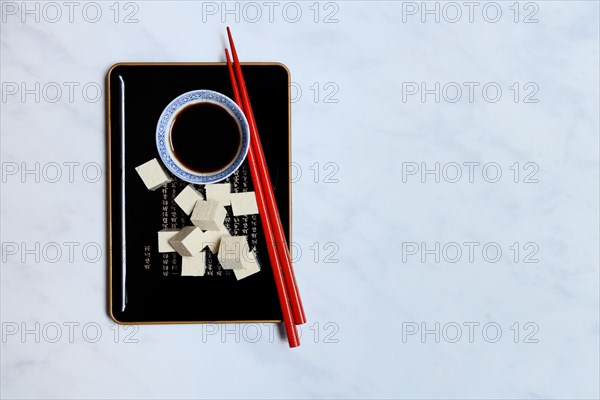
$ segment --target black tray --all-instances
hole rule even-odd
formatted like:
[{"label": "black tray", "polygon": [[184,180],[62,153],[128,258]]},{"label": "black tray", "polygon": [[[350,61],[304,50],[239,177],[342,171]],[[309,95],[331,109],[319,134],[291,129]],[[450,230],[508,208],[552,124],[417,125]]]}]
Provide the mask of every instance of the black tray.
[{"label": "black tray", "polygon": [[[226,63],[124,63],[114,65],[107,74],[108,177],[109,273],[109,314],[118,323],[279,322],[282,317],[259,216],[232,217],[230,209],[225,222],[234,235],[249,235],[262,268],[260,272],[238,281],[230,271],[222,269],[214,257],[210,257],[205,277],[182,277],[180,273],[181,257],[174,253],[157,253],[157,232],[165,227],[182,227],[187,217],[172,200],[188,184],[178,179],[155,191],[147,190],[134,168],[153,158],[160,160],[156,147],[155,137],[156,125],[161,112],[170,101],[182,93],[197,89],[211,89],[233,98]],[[290,78],[288,69],[279,63],[241,63],[259,131],[285,233],[290,244],[291,201],[290,184]],[[246,161],[234,175],[225,180],[232,183],[233,191],[254,190]]]}]

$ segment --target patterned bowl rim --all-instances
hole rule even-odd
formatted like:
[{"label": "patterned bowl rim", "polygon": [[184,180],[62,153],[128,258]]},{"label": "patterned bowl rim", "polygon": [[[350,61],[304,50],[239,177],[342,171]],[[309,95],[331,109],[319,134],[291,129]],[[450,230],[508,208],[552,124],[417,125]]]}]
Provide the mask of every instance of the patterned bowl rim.
[{"label": "patterned bowl rim", "polygon": [[[249,146],[249,128],[247,120],[244,114],[237,104],[231,99],[221,93],[210,90],[193,90],[180,95],[170,102],[165,108],[161,114],[157,124],[156,133],[156,143],[160,158],[169,171],[179,178],[187,182],[197,184],[206,184],[218,182],[232,175],[242,164],[247,154]],[[172,121],[176,114],[185,107],[191,104],[201,103],[204,102],[210,102],[221,106],[227,110],[236,120],[241,130],[242,139],[240,149],[233,161],[224,168],[216,172],[203,174],[192,171],[186,168],[173,156],[168,136]]]}]

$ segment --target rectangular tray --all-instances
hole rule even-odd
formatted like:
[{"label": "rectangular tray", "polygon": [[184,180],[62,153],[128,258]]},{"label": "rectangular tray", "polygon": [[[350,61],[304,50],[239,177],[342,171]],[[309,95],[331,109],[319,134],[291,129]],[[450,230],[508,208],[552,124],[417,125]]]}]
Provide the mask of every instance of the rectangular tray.
[{"label": "rectangular tray", "polygon": [[[108,237],[110,252],[108,258],[109,315],[118,323],[198,323],[221,322],[279,322],[282,317],[259,215],[234,217],[229,209],[225,222],[233,235],[249,235],[262,268],[260,272],[238,281],[231,271],[223,270],[214,257],[210,257],[205,277],[180,276],[181,257],[174,253],[157,253],[157,232],[164,228],[179,228],[190,224],[187,216],[172,200],[188,184],[178,179],[155,191],[147,190],[134,168],[153,158],[160,160],[155,141],[156,126],[159,116],[168,103],[180,94],[197,89],[211,89],[233,98],[226,63],[120,63],[113,66],[107,74],[107,93]],[[291,231],[290,138],[290,71],[280,63],[241,63],[244,73],[285,233],[289,244]],[[227,179],[235,192],[253,190],[251,178],[246,160],[243,166],[233,175]],[[201,191],[203,185],[195,185]]]}]

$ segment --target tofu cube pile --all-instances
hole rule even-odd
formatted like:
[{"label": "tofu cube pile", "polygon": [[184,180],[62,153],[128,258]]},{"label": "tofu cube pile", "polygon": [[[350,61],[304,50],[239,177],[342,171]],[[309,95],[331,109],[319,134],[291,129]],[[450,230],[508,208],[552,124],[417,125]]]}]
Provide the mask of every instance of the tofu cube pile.
[{"label": "tofu cube pile", "polygon": [[[234,216],[258,214],[258,208],[254,192],[232,193],[230,183],[204,184],[205,196],[192,184],[187,185],[175,198],[176,205],[189,217],[191,225],[175,229],[163,229],[157,233],[159,253],[177,252],[182,257],[181,276],[204,276],[207,264],[207,249],[213,254],[217,254],[217,258],[223,269],[232,270],[238,281],[261,271],[255,252],[249,249],[248,236],[232,236],[224,224],[227,211],[224,206],[231,206]],[[144,184],[150,190],[155,190],[173,181],[158,160],[155,158],[135,168]]]}]

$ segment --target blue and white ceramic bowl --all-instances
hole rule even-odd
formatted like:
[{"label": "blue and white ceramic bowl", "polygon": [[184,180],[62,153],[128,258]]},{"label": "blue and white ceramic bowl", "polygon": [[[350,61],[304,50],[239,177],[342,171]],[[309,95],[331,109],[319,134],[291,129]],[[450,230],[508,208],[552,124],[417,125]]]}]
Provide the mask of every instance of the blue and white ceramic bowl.
[{"label": "blue and white ceramic bowl", "polygon": [[[167,169],[184,181],[196,184],[208,184],[220,181],[230,176],[241,166],[248,152],[250,136],[248,123],[242,111],[232,99],[220,93],[209,90],[195,90],[183,94],[172,100],[163,111],[158,122],[156,132],[156,142],[159,155]],[[209,102],[219,105],[229,112],[237,121],[241,134],[241,144],[235,157],[229,164],[219,171],[208,173],[201,173],[188,169],[174,156],[170,140],[170,131],[176,115],[186,106],[203,102]],[[202,156],[200,149],[198,157]]]}]

